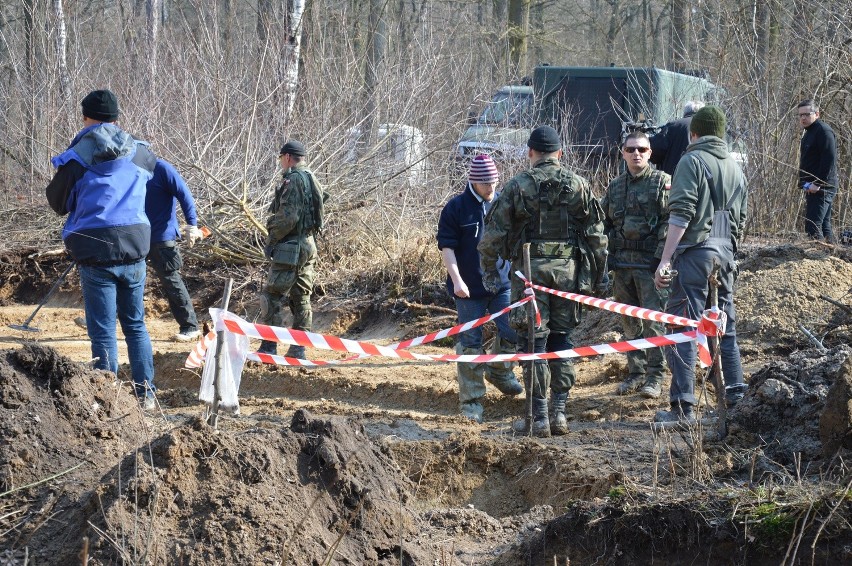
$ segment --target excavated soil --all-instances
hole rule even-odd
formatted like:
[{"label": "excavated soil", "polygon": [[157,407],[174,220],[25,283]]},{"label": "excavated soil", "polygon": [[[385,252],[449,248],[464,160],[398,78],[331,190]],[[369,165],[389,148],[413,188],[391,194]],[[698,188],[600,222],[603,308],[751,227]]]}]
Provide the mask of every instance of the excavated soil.
[{"label": "excavated soil", "polygon": [[[852,294],[852,260],[848,249],[803,243],[749,246],[741,252],[737,311],[749,393],[728,415],[728,435],[719,442],[712,420],[703,429],[654,432],[649,425],[654,412],[668,403],[613,395],[626,369],[623,355],[578,361],[578,383],[569,402],[570,434],[540,441],[514,435],[509,423],[524,410],[522,398],[505,398],[488,385],[483,426],[459,418],[453,365],[374,358],[318,370],[249,365],[242,375],[239,415],[221,415],[217,431],[207,425],[197,398],[201,372],[182,368],[190,346],[169,340],[176,329],[153,277],[145,303],[154,348],[159,409],[143,414],[129,391],[126,366],[118,377],[91,369],[87,334],[72,321],[82,314],[78,282],[73,271],[30,324],[38,333],[9,328],[25,321],[67,264],[60,260],[8,254],[0,259],[0,555],[0,564],[410,564],[414,565],[529,564],[836,564],[852,562],[852,474],[847,466],[852,446],[852,350],[849,346]],[[446,305],[401,300],[360,304],[324,296],[315,302],[317,330],[350,338],[388,343],[453,325]],[[619,339],[618,317],[599,311],[586,313],[572,340],[579,346]],[[197,308],[216,305],[225,272],[199,268],[186,275]],[[238,284],[231,310],[251,319],[256,311],[256,274]],[[416,351],[439,353],[452,352],[452,345],[443,341]],[[311,358],[339,358],[344,355],[309,349]],[[705,399],[714,399],[712,387],[705,384]],[[713,416],[712,401],[702,414]]]}]

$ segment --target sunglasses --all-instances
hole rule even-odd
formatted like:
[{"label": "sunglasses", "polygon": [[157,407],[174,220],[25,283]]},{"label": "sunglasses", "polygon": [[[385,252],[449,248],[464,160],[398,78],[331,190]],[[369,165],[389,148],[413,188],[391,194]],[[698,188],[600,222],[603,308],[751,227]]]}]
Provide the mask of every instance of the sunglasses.
[{"label": "sunglasses", "polygon": [[646,153],[650,151],[650,147],[625,146],[622,151],[629,154],[632,153]]}]

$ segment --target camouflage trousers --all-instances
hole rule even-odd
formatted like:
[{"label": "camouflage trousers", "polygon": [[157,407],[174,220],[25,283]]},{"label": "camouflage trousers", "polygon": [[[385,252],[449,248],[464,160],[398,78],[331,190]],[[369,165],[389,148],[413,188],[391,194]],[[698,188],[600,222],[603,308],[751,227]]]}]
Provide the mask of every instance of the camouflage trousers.
[{"label": "camouflage trousers", "polygon": [[293,317],[292,328],[306,331],[310,331],[312,327],[312,313],[310,300],[315,276],[316,247],[300,258],[300,265],[294,267],[272,263],[261,296],[261,308],[260,321],[264,324],[272,326],[283,326],[283,302],[286,296]]},{"label": "camouflage trousers", "polygon": [[[668,289],[656,290],[654,283],[654,273],[652,269],[616,268],[614,272],[613,292],[615,301],[661,312],[665,311]],[[664,355],[661,348],[650,348],[626,353],[629,376],[644,376],[646,382],[662,383],[665,367]],[[633,317],[622,316],[622,327],[625,340],[662,336],[665,332],[664,324]]]},{"label": "camouflage trousers", "polygon": [[[572,348],[569,335],[578,322],[578,303],[536,290],[535,295],[541,319],[541,326],[535,330],[535,339],[531,349],[527,339],[528,316],[525,307],[510,311],[510,323],[518,332],[518,351],[541,353]],[[546,361],[525,362],[524,376],[527,387],[531,387],[533,398],[546,399],[549,389],[556,393],[566,393],[572,388],[576,380],[576,373],[572,362],[566,358]],[[533,283],[563,291],[575,291],[578,264],[575,257],[563,258],[537,258],[531,258],[531,272]],[[524,283],[513,275],[511,293],[512,303],[523,297]],[[512,272],[523,269],[520,261],[512,264]]]}]

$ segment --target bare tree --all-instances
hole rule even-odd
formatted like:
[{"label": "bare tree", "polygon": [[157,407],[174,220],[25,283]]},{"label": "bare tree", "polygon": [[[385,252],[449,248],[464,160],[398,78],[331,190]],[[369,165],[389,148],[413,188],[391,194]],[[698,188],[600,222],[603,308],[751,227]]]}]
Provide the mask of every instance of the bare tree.
[{"label": "bare tree", "polygon": [[306,0],[287,0],[285,9],[283,26],[284,36],[284,42],[280,59],[281,65],[281,80],[284,92],[284,118],[285,122],[289,120],[292,113],[295,101],[299,76],[299,60],[301,48],[302,22],[303,16],[306,6]]},{"label": "bare tree", "polygon": [[520,76],[524,74],[526,66],[529,29],[530,0],[509,0],[509,49],[511,65],[511,71],[514,76]]}]

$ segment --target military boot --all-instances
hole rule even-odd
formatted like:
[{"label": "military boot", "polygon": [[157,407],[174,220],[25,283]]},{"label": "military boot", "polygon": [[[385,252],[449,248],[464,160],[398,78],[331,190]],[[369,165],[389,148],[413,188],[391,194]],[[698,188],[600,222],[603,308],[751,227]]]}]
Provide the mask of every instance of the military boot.
[{"label": "military boot", "polygon": [[567,399],[569,395],[568,391],[561,393],[551,393],[552,411],[552,415],[550,421],[550,433],[555,436],[564,435],[568,433],[568,425],[565,411]]},{"label": "military boot", "polygon": [[483,422],[483,408],[481,404],[478,400],[471,400],[471,401],[460,403],[460,412],[462,416],[480,424]]},{"label": "military boot", "polygon": [[685,402],[672,402],[670,411],[657,411],[654,418],[654,422],[659,423],[670,423],[679,422],[685,425],[694,425],[697,421],[692,404]]},{"label": "military boot", "polygon": [[638,390],[644,384],[644,375],[638,374],[630,374],[625,378],[623,382],[618,385],[616,391],[617,395],[628,395]]},{"label": "military boot", "polygon": [[[548,404],[547,399],[533,398],[533,413],[532,436],[543,438],[547,438],[551,436],[551,430],[550,421],[548,413]],[[514,433],[523,434],[529,434],[528,424],[526,418],[521,418],[514,421],[511,427]]]},{"label": "military boot", "polygon": [[285,354],[285,357],[300,359],[306,359],[305,348],[304,346],[294,345],[290,345],[288,349]]},{"label": "military boot", "polygon": [[271,355],[277,355],[277,342],[271,341],[263,340],[257,352],[257,353],[261,353]]}]

